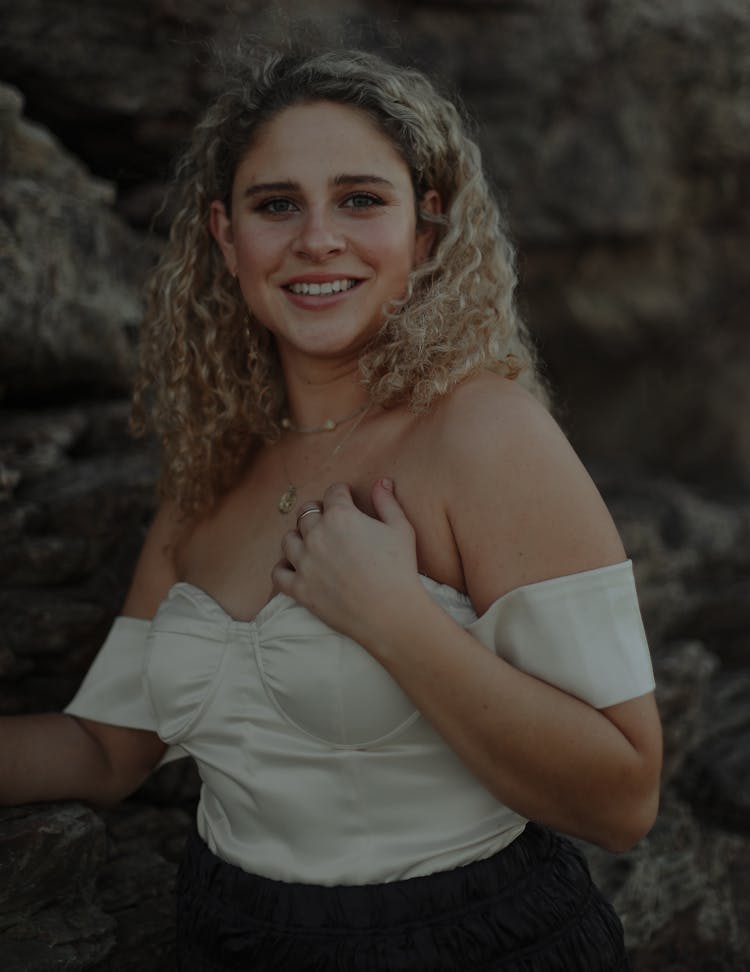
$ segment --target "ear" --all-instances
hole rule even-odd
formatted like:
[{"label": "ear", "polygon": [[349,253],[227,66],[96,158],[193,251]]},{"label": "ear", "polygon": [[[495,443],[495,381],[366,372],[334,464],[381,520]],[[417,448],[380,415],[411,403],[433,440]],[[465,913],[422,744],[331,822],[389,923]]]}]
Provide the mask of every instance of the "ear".
[{"label": "ear", "polygon": [[235,252],[231,219],[227,213],[225,204],[217,200],[213,200],[210,207],[210,231],[222,252],[228,271],[232,276],[236,276],[237,270],[237,260]]},{"label": "ear", "polygon": [[[430,256],[435,239],[437,228],[434,224],[420,220],[421,225],[417,227],[415,246],[415,265],[419,265]],[[418,206],[419,214],[425,213],[439,216],[442,212],[442,202],[439,194],[435,189],[427,191],[419,201]]]}]

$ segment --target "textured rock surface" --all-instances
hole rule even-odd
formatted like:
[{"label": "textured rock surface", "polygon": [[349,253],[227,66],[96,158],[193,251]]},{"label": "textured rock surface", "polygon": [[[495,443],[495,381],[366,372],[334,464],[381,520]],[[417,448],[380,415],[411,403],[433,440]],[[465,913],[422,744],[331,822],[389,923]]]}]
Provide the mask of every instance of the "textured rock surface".
[{"label": "textured rock surface", "polygon": [[46,131],[21,119],[22,98],[15,89],[0,85],[0,339],[4,351],[0,363],[0,394],[8,399],[41,402],[84,390],[118,392],[128,389],[133,355],[133,342],[140,314],[138,287],[147,266],[148,247],[109,210],[115,188],[92,178]]},{"label": "textured rock surface", "polygon": [[156,809],[131,803],[107,813],[105,817],[110,843],[108,857],[100,871],[99,886],[101,908],[114,919],[116,944],[102,963],[95,966],[98,972],[143,972],[144,968],[152,972],[173,972],[175,965],[175,922],[174,885],[176,869],[192,819],[192,814],[181,809]]},{"label": "textured rock surface", "polygon": [[113,950],[115,921],[104,912],[97,889],[97,880],[106,856],[104,823],[95,813],[75,803],[51,807],[31,806],[0,810],[0,954],[5,972],[43,972],[54,969],[90,968]]},{"label": "textured rock surface", "polygon": [[[463,94],[477,121],[489,171],[508,201],[509,217],[522,246],[522,297],[558,388],[567,427],[589,461],[635,562],[644,615],[654,653],[665,734],[664,793],[659,823],[636,850],[617,858],[587,847],[595,873],[622,913],[637,972],[736,971],[750,962],[750,662],[750,347],[745,330],[750,219],[750,8],[744,0],[574,0],[565,4],[470,2],[367,3],[326,0],[315,5],[314,27],[323,38],[362,44],[429,67]],[[1,1],[0,82],[0,141],[0,453],[0,713],[62,707],[72,695],[120,605],[154,501],[155,459],[126,437],[127,393],[143,275],[157,247],[143,232],[160,199],[168,160],[217,80],[207,68],[206,42],[229,43],[249,27],[268,39],[281,38],[309,3],[211,0],[113,3],[32,0],[20,6]],[[163,769],[120,809],[100,814],[73,804],[0,810],[0,965],[5,969],[168,970],[174,968],[172,882],[198,787],[193,770],[184,762]]]}]

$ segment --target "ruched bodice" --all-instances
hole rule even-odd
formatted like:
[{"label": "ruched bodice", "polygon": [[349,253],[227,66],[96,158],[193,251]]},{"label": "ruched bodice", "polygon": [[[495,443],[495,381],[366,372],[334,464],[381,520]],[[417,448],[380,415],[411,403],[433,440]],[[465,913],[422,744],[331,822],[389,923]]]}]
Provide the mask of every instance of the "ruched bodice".
[{"label": "ruched bodice", "polygon": [[[294,730],[335,748],[356,748],[380,745],[409,726],[419,715],[410,699],[377,661],[357,643],[335,631],[287,595],[277,594],[252,621],[234,621],[211,596],[191,584],[181,583],[174,586],[151,624],[147,665],[147,681],[163,739],[169,741],[182,739],[209,703],[217,682],[222,681],[222,705],[233,691],[221,674],[227,651],[232,655],[231,668],[242,675],[233,688],[247,702],[248,679],[256,680],[280,717]],[[463,627],[476,618],[469,598],[426,577],[424,581],[435,597]]]},{"label": "ruched bodice", "polygon": [[[459,759],[382,666],[362,647],[333,629],[285,594],[277,594],[252,621],[236,621],[207,593],[186,582],[174,586],[151,622],[119,619],[68,712],[103,721],[154,729],[175,753],[189,753],[196,761],[203,783],[197,817],[199,833],[216,855],[247,870],[276,879],[321,884],[373,883],[426,874],[486,858],[516,838],[526,821],[496,800]],[[427,577],[421,578],[430,596],[463,628],[510,663],[600,707],[652,690],[653,678],[629,562],[526,586],[501,597],[478,619],[468,597]]]}]

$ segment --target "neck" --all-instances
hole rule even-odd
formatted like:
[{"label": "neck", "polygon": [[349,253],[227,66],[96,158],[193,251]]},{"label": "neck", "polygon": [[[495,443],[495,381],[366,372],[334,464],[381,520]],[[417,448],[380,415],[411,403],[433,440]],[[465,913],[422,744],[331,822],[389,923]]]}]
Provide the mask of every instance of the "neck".
[{"label": "neck", "polygon": [[293,427],[300,429],[316,428],[331,420],[337,422],[366,406],[369,396],[359,377],[358,366],[324,374],[321,368],[312,373],[308,368],[304,375],[284,368],[287,399],[286,413]]}]

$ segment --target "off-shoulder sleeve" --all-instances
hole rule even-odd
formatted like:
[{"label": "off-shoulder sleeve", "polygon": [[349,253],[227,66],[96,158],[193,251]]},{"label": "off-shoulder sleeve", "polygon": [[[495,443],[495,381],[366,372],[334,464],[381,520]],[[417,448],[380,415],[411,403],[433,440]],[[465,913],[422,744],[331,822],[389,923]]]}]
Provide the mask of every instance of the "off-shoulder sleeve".
[{"label": "off-shoulder sleeve", "polygon": [[[124,727],[156,731],[156,720],[143,686],[142,675],[145,658],[147,637],[150,627],[149,621],[122,616],[117,618],[75,696],[64,710],[67,714]],[[186,755],[179,747],[171,747],[160,761],[159,766]]]},{"label": "off-shoulder sleeve", "polygon": [[654,687],[653,669],[638,603],[631,561],[532,584],[512,591],[495,601],[485,613],[467,628],[480,642],[520,670],[554,685],[600,709],[649,693]]}]

